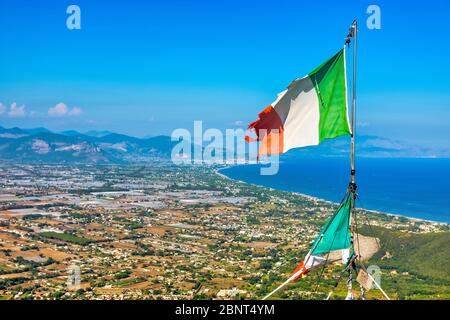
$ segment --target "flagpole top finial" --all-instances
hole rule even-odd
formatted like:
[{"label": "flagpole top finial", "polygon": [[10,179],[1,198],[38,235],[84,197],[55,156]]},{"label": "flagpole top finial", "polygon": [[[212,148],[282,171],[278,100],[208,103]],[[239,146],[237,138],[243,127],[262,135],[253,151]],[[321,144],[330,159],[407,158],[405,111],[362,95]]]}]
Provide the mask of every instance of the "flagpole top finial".
[{"label": "flagpole top finial", "polygon": [[350,26],[348,34],[346,38],[345,39],[345,45],[350,45],[351,39],[352,38],[355,36],[357,29],[357,19],[355,19],[352,23],[352,25]]},{"label": "flagpole top finial", "polygon": [[349,29],[347,37],[345,39],[345,45],[349,46],[351,42],[351,38],[353,38],[355,34],[355,32],[357,28],[357,19],[356,19],[354,20],[353,20],[352,24]]}]

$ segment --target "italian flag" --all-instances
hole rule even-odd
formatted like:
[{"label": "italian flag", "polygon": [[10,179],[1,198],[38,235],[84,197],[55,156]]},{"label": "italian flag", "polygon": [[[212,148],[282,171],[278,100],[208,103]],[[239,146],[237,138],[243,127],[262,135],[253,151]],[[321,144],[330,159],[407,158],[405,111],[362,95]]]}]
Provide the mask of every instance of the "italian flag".
[{"label": "italian flag", "polygon": [[319,145],[323,140],[351,134],[348,117],[345,51],[345,47],[323,64],[303,78],[294,80],[285,91],[281,92],[273,103],[259,114],[259,119],[249,125],[249,129],[254,130],[257,136],[257,140],[246,136],[246,141],[260,141],[258,156],[284,153],[293,148]]},{"label": "italian flag", "polygon": [[263,300],[267,299],[269,297],[291,282],[304,277],[313,269],[327,263],[329,259],[330,252],[334,251],[341,250],[343,261],[350,263],[354,253],[350,253],[351,244],[350,221],[353,200],[351,192],[347,192],[337,211],[328,219],[305,258],[297,267],[292,275],[282,284],[266,296]]},{"label": "italian flag", "polygon": [[327,262],[329,257],[329,253],[333,251],[342,250],[343,260],[351,245],[350,221],[351,213],[351,202],[353,201],[351,195],[347,193],[337,211],[329,218],[314,242],[311,249],[306,256],[295,269],[291,279],[296,280],[303,277],[311,270]]}]

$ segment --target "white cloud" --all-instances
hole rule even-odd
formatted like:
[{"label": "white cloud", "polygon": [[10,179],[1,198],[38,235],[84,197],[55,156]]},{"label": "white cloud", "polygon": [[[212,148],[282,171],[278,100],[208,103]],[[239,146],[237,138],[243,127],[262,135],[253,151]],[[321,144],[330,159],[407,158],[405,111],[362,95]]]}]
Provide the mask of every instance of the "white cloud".
[{"label": "white cloud", "polygon": [[80,108],[76,107],[69,109],[66,104],[62,103],[58,103],[53,107],[49,108],[48,113],[49,116],[54,117],[72,116],[76,116],[80,115],[82,111]]},{"label": "white cloud", "polygon": [[15,118],[21,117],[25,117],[27,114],[26,110],[24,105],[19,106],[18,107],[16,102],[15,102],[11,104],[10,109],[7,116]]},{"label": "white cloud", "polygon": [[6,108],[3,104],[3,103],[0,102],[0,115],[4,113],[6,110]]},{"label": "white cloud", "polygon": [[68,113],[68,109],[66,105],[63,103],[59,103],[53,107],[49,108],[48,113],[49,116],[56,116],[54,117],[62,116],[66,115]]},{"label": "white cloud", "polygon": [[73,107],[72,110],[69,111],[68,115],[75,116],[76,116],[80,115],[82,111],[81,109],[77,107]]}]

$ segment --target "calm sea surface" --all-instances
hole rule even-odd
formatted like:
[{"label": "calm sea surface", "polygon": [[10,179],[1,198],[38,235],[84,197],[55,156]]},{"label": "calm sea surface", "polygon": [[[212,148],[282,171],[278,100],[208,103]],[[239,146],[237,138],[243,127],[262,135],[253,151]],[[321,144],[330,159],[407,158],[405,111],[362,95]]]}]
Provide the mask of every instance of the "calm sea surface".
[{"label": "calm sea surface", "polygon": [[[358,206],[373,210],[429,220],[443,222],[450,222],[450,159],[383,159],[361,158],[356,161],[358,190],[361,199]],[[231,167],[221,170],[222,174],[234,179],[282,190],[297,192],[336,202],[340,201],[348,185],[349,173],[349,161],[345,158],[320,158],[316,159],[289,159],[280,163],[280,169],[277,175],[271,176],[260,176],[260,165],[245,165]]]}]

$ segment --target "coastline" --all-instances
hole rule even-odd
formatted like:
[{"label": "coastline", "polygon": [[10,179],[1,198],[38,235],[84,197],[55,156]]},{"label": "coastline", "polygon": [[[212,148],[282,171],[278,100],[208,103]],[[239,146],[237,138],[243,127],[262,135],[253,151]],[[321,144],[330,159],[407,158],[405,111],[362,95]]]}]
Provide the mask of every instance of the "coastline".
[{"label": "coastline", "polygon": [[[214,169],[214,172],[219,176],[230,181],[238,182],[258,187],[265,188],[270,190],[274,190],[286,192],[311,200],[321,202],[328,204],[338,205],[339,203],[325,199],[310,195],[294,191],[284,190],[253,183],[251,183],[241,180],[232,178],[220,172],[220,171],[239,165],[228,165],[224,167]],[[427,219],[412,217],[400,214],[394,213],[384,212],[371,209],[363,208],[356,208],[359,209],[364,210],[370,213],[381,215],[386,215],[391,217],[402,218],[407,219],[414,222],[422,222],[441,225],[446,225],[450,224],[449,222],[435,221]]]}]

